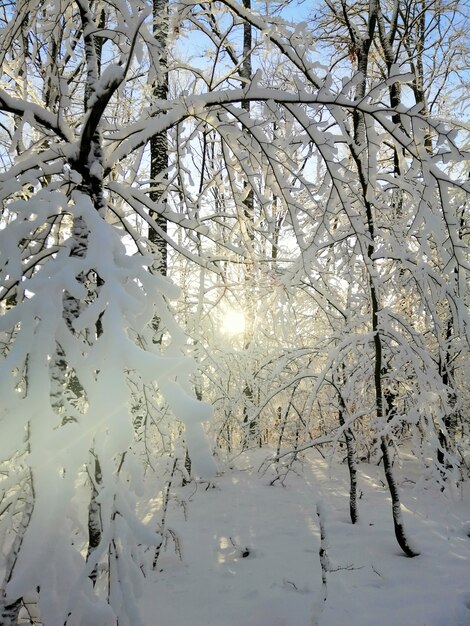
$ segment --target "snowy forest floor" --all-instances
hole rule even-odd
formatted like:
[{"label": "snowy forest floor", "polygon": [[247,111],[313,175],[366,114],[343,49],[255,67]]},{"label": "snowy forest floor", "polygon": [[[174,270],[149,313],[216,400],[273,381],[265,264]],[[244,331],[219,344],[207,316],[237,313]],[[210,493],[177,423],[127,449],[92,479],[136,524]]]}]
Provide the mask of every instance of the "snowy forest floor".
[{"label": "snowy forest floor", "polygon": [[[415,462],[409,457],[397,470],[407,531],[421,555],[411,560],[401,554],[394,537],[390,501],[383,480],[383,467],[363,464],[359,465],[359,522],[354,526],[349,522],[347,469],[344,465],[330,464],[312,450],[288,477],[284,488],[278,481],[271,487],[272,474],[257,472],[267,452],[258,450],[238,456],[211,488],[194,482],[177,489],[168,509],[168,526],[180,538],[181,560],[169,545],[159,558],[157,570],[149,576],[141,607],[144,623],[149,626],[432,626],[470,626],[470,491],[468,482],[456,493],[443,493],[433,484],[419,479]],[[316,508],[319,501],[326,529],[329,563],[327,578],[327,600],[323,602],[322,580],[319,556],[320,532]]]}]

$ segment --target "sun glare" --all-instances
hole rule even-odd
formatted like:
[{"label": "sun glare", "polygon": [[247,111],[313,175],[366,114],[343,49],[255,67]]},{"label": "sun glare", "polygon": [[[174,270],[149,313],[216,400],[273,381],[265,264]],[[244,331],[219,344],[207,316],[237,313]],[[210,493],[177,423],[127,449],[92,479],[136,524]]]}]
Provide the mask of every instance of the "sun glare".
[{"label": "sun glare", "polygon": [[222,333],[228,335],[233,336],[241,334],[245,331],[245,317],[242,311],[231,309],[224,316],[221,328]]}]

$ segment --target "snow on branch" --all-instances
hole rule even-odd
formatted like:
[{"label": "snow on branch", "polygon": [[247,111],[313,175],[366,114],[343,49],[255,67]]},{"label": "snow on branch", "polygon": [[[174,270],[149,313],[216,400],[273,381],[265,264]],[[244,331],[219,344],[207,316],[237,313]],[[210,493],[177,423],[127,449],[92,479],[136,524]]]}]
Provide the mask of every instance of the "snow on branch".
[{"label": "snow on branch", "polygon": [[29,119],[33,120],[41,127],[49,131],[64,141],[68,142],[73,141],[73,132],[66,124],[59,122],[58,116],[53,114],[37,104],[10,96],[2,89],[0,89],[0,110],[21,117],[27,115]]}]

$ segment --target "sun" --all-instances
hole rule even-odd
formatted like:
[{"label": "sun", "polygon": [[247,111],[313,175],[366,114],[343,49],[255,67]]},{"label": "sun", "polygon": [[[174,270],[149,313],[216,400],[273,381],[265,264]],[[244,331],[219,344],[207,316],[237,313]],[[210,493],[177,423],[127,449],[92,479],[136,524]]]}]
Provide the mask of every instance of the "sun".
[{"label": "sun", "polygon": [[239,310],[233,309],[229,309],[225,314],[222,323],[221,328],[221,332],[227,335],[234,336],[239,335],[244,333],[246,325],[245,316],[243,312]]}]

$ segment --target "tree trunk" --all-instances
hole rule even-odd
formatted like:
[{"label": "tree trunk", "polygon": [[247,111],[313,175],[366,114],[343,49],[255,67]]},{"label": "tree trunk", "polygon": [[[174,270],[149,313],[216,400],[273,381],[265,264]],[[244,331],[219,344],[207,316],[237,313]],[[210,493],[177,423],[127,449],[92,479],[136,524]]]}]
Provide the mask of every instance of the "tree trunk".
[{"label": "tree trunk", "polygon": [[[152,188],[149,195],[152,202],[159,204],[161,209],[157,211],[150,211],[150,215],[155,221],[159,230],[149,227],[149,239],[158,253],[159,259],[156,269],[162,274],[166,275],[168,271],[168,256],[165,235],[167,231],[167,221],[164,214],[167,205],[166,192],[167,172],[169,163],[168,152],[168,139],[166,130],[153,136],[150,141],[150,175]],[[154,26],[153,33],[159,49],[159,58],[160,64],[158,70],[159,75],[153,88],[153,95],[155,100],[166,101],[168,97],[168,0],[153,0],[153,12]]]},{"label": "tree trunk", "polygon": [[[248,237],[246,244],[248,249],[246,253],[248,257],[245,267],[245,285],[244,304],[246,323],[244,338],[244,349],[249,350],[253,337],[253,304],[250,292],[253,276],[253,264],[254,222],[254,192],[250,188],[243,203],[243,216]],[[243,449],[248,448],[257,436],[259,436],[257,420],[252,420],[249,414],[253,399],[253,385],[250,379],[246,377],[244,389],[245,403],[243,411],[243,422],[245,426]],[[243,61],[240,69],[241,85],[243,89],[249,84],[252,78],[252,61],[251,57],[252,41],[252,26],[248,23],[243,24]],[[245,111],[250,112],[250,101],[242,101],[241,106]],[[251,10],[251,0],[243,0],[243,8]],[[244,187],[250,184],[245,182]]]},{"label": "tree trunk", "polygon": [[[367,138],[363,115],[359,113],[354,113],[354,143],[352,147],[352,155],[357,167],[364,205],[367,230],[369,237],[365,259],[369,278],[369,291],[371,306],[371,326],[373,337],[374,359],[374,389],[377,423],[386,429],[387,417],[384,408],[384,399],[382,379],[382,374],[384,370],[382,336],[379,317],[380,309],[379,295],[375,280],[378,270],[374,258],[376,246],[376,236],[373,206],[370,200],[367,163]],[[364,97],[366,88],[369,52],[376,28],[379,11],[379,3],[375,0],[371,0],[369,4],[369,16],[366,34],[362,37],[358,35],[357,30],[351,24],[350,31],[357,61],[357,70],[363,76],[356,89],[356,96],[358,100]],[[400,547],[407,556],[412,557],[417,555],[408,542],[402,519],[400,498],[394,475],[388,447],[388,435],[380,435],[380,446],[383,457],[385,475],[392,502],[392,512],[396,539]],[[344,14],[348,20],[345,9]]]},{"label": "tree trunk", "polygon": [[[358,521],[357,499],[357,474],[356,455],[354,449],[354,435],[349,427],[345,428],[345,421],[344,417],[346,410],[344,399],[339,388],[337,390],[339,404],[338,417],[339,422],[343,430],[345,438],[347,453],[347,462],[350,480],[350,491],[349,500],[350,518],[353,525]],[[344,383],[344,365],[342,368],[342,383]]]}]

